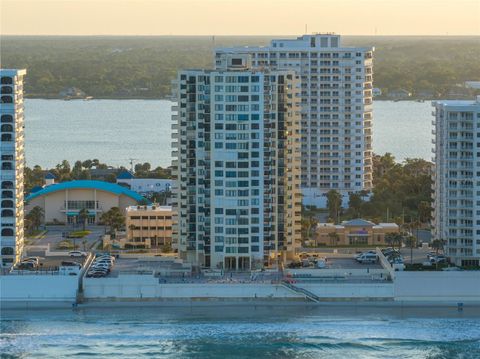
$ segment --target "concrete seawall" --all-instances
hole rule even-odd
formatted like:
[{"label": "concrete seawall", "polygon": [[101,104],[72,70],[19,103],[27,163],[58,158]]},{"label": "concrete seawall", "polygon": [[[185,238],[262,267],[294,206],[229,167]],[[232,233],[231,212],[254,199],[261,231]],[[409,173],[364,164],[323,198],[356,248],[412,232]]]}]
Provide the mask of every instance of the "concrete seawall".
[{"label": "concrete seawall", "polygon": [[[300,291],[295,291],[281,284],[265,282],[225,283],[212,282],[206,283],[164,283],[152,275],[120,275],[116,277],[96,278],[83,278],[82,303],[119,303],[154,302],[164,305],[202,305],[206,303],[220,304],[229,303],[262,303],[266,305],[296,304],[309,305],[335,303],[349,303],[354,304],[375,302],[379,304],[407,306],[414,305],[434,305],[438,306],[463,304],[468,305],[480,305],[480,271],[461,271],[457,272],[396,272],[394,281],[345,282],[323,281],[296,282],[295,286],[312,294],[320,303],[314,303]],[[77,300],[79,277],[75,276],[49,275],[9,275],[0,277],[1,308],[66,307],[71,307]]]}]

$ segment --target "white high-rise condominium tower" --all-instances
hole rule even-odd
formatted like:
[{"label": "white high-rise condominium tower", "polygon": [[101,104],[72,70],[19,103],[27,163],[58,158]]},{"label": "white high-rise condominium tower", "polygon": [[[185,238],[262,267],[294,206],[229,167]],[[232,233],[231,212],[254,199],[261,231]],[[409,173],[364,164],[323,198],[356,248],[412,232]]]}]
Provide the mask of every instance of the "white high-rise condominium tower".
[{"label": "white high-rise condominium tower", "polygon": [[455,264],[464,266],[479,265],[480,255],[480,97],[475,101],[464,101],[450,100],[433,102],[435,119],[435,151],[434,197],[433,214],[433,238],[445,241],[445,254]]},{"label": "white high-rise condominium tower", "polygon": [[173,166],[176,179],[173,189],[175,210],[178,214],[178,224],[174,231],[174,242],[181,257],[199,265],[230,270],[240,270],[260,268],[265,264],[274,266],[279,261],[293,257],[301,239],[300,144],[300,109],[295,93],[299,90],[294,71],[259,71],[250,69],[248,55],[225,56],[224,66],[214,70],[181,70],[174,84],[178,106],[174,106]]},{"label": "white high-rise condominium tower", "polygon": [[215,66],[222,66],[222,53],[251,54],[252,68],[278,70],[295,70],[301,82],[301,89],[302,173],[302,191],[304,204],[326,205],[325,193],[333,188],[346,197],[348,193],[372,189],[372,74],[373,48],[357,47],[342,47],[340,36],[332,34],[303,35],[297,39],[273,40],[268,47],[237,47],[216,49]]},{"label": "white high-rise condominium tower", "polygon": [[23,79],[27,70],[18,70],[0,69],[0,78],[1,84],[0,91],[1,99],[0,103],[1,135],[0,151],[1,159],[1,166],[0,175],[1,179],[0,240],[0,266],[9,267],[17,262],[22,254],[24,243],[24,182],[24,125],[23,92]]}]

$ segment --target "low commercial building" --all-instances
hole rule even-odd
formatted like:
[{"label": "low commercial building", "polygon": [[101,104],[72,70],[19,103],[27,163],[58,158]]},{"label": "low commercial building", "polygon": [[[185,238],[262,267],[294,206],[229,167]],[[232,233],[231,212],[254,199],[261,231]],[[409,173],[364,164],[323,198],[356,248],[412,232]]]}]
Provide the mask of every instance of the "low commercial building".
[{"label": "low commercial building", "polygon": [[116,182],[120,185],[125,186],[134,191],[143,195],[155,193],[170,192],[173,180],[169,179],[147,178],[135,178],[133,174],[127,171],[125,171],[118,174]]},{"label": "low commercial building", "polygon": [[119,207],[125,215],[125,209],[130,206],[136,205],[140,202],[147,201],[144,197],[137,193],[119,185],[106,182],[90,180],[78,180],[49,185],[27,196],[26,214],[34,207],[38,206],[44,210],[44,219],[45,223],[56,223],[61,224],[66,223],[70,224],[79,222],[78,218],[79,212],[83,209],[87,209],[89,213],[88,224],[98,224],[102,213],[109,211],[113,207]]},{"label": "low commercial building", "polygon": [[165,206],[150,205],[146,206],[129,206],[126,210],[126,226],[127,232],[126,241],[122,247],[133,247],[154,248],[165,246],[171,246],[172,240],[172,220],[173,212],[171,206]]},{"label": "low commercial building", "polygon": [[338,225],[330,223],[321,223],[317,225],[315,239],[316,245],[386,245],[385,238],[387,233],[399,233],[399,226],[394,223],[381,223],[377,224],[363,219],[354,219],[349,221],[345,221]]}]

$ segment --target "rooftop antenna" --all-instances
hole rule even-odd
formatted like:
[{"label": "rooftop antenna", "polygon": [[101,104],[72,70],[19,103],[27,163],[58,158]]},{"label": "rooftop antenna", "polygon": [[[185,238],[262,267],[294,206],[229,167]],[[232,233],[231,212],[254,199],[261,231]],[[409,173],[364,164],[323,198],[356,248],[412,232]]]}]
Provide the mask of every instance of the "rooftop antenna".
[{"label": "rooftop antenna", "polygon": [[139,160],[135,158],[129,158],[129,162],[131,167],[131,172],[133,175],[134,171],[134,162]]},{"label": "rooftop antenna", "polygon": [[305,24],[305,34],[308,34],[308,26],[309,25]]},{"label": "rooftop antenna", "polygon": [[214,50],[215,48],[215,35],[213,35],[212,38],[212,46]]}]

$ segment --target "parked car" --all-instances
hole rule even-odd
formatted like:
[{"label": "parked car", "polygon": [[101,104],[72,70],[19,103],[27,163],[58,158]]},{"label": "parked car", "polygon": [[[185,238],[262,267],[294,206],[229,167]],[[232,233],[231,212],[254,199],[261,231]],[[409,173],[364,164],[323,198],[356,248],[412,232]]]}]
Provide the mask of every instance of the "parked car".
[{"label": "parked car", "polygon": [[318,258],[315,263],[316,268],[326,268],[327,263],[327,259],[325,258]]},{"label": "parked car", "polygon": [[362,255],[367,254],[375,254],[376,256],[376,251],[372,250],[370,250],[368,251],[362,252],[355,255],[354,258],[358,260],[358,257],[359,259]]},{"label": "parked car", "polygon": [[87,255],[87,253],[86,252],[78,251],[71,251],[67,254],[71,257],[86,257]]},{"label": "parked car", "polygon": [[436,256],[437,254],[437,253],[433,251],[429,251],[431,252],[428,252],[426,256],[428,257],[426,258],[430,260],[431,258]]},{"label": "parked car", "polygon": [[32,261],[28,261],[24,262],[19,262],[21,263],[17,264],[16,269],[23,270],[34,270],[38,268],[38,265]]},{"label": "parked car", "polygon": [[106,271],[98,270],[92,270],[88,272],[86,276],[96,278],[103,277],[107,276],[108,273]]},{"label": "parked car", "polygon": [[113,265],[114,263],[115,262],[111,259],[109,258],[99,258],[101,259],[96,259],[95,258],[94,263],[107,263]]},{"label": "parked car", "polygon": [[21,262],[32,262],[36,264],[38,267],[39,263],[39,257],[26,257],[22,259]]},{"label": "parked car", "polygon": [[111,267],[110,265],[102,263],[95,263],[90,267],[93,269],[104,269],[110,271]]},{"label": "parked car", "polygon": [[364,253],[366,254],[362,254],[357,260],[359,262],[363,264],[372,263],[376,263],[378,259],[377,255],[373,253]]},{"label": "parked car", "polygon": [[442,255],[438,255],[430,258],[430,262],[433,264],[443,264],[447,263],[447,259],[446,257]]},{"label": "parked car", "polygon": [[117,260],[116,259],[115,257],[107,254],[100,254],[102,255],[97,255],[95,259],[97,260],[104,259],[109,259],[113,261]]}]

